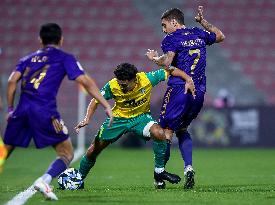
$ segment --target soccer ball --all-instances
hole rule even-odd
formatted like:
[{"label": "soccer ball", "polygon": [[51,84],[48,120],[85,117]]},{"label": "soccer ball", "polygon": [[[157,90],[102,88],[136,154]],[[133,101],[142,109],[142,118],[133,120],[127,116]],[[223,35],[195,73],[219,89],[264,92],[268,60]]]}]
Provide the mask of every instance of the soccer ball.
[{"label": "soccer ball", "polygon": [[58,176],[58,181],[59,187],[63,190],[75,190],[80,189],[84,187],[84,182],[82,179],[81,173],[76,169],[74,168],[68,168]]}]

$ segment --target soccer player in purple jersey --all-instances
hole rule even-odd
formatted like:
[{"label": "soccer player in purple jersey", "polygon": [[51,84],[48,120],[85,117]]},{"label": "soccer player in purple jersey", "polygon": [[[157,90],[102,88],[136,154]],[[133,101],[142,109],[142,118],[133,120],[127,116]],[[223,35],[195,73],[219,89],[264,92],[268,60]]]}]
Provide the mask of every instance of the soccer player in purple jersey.
[{"label": "soccer player in purple jersey", "polygon": [[[159,57],[157,52],[149,49],[147,56],[152,56],[150,59],[160,66],[174,66],[184,71],[194,82],[196,91],[195,99],[190,92],[185,94],[184,89],[185,82],[181,79],[171,75],[168,82],[168,87],[164,97],[159,120],[161,125],[165,130],[166,133],[171,139],[174,131],[178,139],[179,148],[183,159],[185,163],[184,169],[185,181],[184,188],[189,189],[193,188],[195,183],[194,178],[195,173],[192,167],[192,140],[187,129],[193,119],[195,119],[203,106],[205,91],[206,93],[206,78],[205,74],[206,60],[206,46],[221,42],[225,39],[225,37],[221,30],[207,22],[203,17],[203,7],[199,5],[197,17],[195,17],[196,21],[202,25],[205,30],[196,27],[190,28],[186,27],[184,21],[184,14],[179,8],[173,8],[164,12],[161,18],[161,21],[163,32],[167,34],[163,40],[161,46],[164,54]],[[170,154],[170,145],[168,145],[166,155],[167,161],[169,160]]]},{"label": "soccer player in purple jersey", "polygon": [[[62,30],[59,25],[52,23],[48,23],[41,26],[40,31],[40,37],[42,48],[27,56],[21,59],[15,70],[11,74],[8,80],[7,94],[8,108],[8,121],[4,137],[4,142],[9,156],[16,147],[28,147],[32,138],[37,148],[43,148],[51,145],[56,150],[57,158],[51,164],[46,172],[34,182],[33,187],[44,195],[47,199],[54,200],[58,199],[49,186],[50,182],[67,168],[73,158],[73,149],[71,141],[68,134],[68,131],[57,109],[56,98],[57,93],[63,79],[67,75],[70,80],[74,80],[85,88],[89,94],[97,99],[103,106],[107,115],[111,118],[110,126],[112,122],[112,114],[111,107],[101,94],[93,79],[88,76],[83,70],[80,64],[74,56],[61,50],[60,47],[63,43]],[[16,90],[16,85],[21,79],[21,90],[19,102],[14,110],[14,97]]]}]

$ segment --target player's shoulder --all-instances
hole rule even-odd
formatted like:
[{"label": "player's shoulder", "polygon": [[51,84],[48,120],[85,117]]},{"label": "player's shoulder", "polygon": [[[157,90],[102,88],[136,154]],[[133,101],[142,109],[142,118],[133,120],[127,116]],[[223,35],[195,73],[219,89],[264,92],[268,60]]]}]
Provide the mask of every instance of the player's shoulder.
[{"label": "player's shoulder", "polygon": [[57,54],[61,57],[73,59],[75,59],[75,56],[72,54],[68,52],[61,49],[56,49]]},{"label": "player's shoulder", "polygon": [[115,95],[121,92],[121,89],[118,83],[118,82],[117,78],[114,78],[110,80],[105,84],[104,88],[106,91],[106,89],[111,91],[113,95]]},{"label": "player's shoulder", "polygon": [[175,35],[174,33],[170,33],[170,34],[165,35],[165,37],[164,37],[162,42],[167,42],[173,40],[173,39]]},{"label": "player's shoulder", "polygon": [[158,76],[160,72],[160,71],[158,68],[157,70],[153,70],[148,72],[141,72],[139,76],[140,79],[144,81],[150,81],[155,78],[158,78]]},{"label": "player's shoulder", "polygon": [[32,58],[40,53],[40,49],[36,51],[35,51],[24,56],[19,59],[20,62],[26,62],[32,59]]},{"label": "player's shoulder", "polygon": [[107,84],[112,84],[117,83],[117,78],[113,78],[106,83]]},{"label": "player's shoulder", "polygon": [[74,55],[60,48],[54,47],[47,47],[43,49],[42,48],[42,53],[43,51],[46,55],[50,55],[54,56],[55,60],[57,58],[61,60],[64,59],[70,59],[74,60],[76,59]]},{"label": "player's shoulder", "polygon": [[148,78],[148,73],[150,72],[148,72],[140,71],[142,72],[138,72],[136,76],[138,80],[142,81],[146,81]]},{"label": "player's shoulder", "polygon": [[191,27],[190,30],[191,31],[196,34],[200,34],[204,32],[206,32],[210,34],[210,32],[204,29],[203,29],[196,27]]},{"label": "player's shoulder", "polygon": [[137,73],[137,75],[138,77],[146,75],[147,72],[141,71]]},{"label": "player's shoulder", "polygon": [[195,27],[189,27],[187,30],[192,33],[199,33],[203,30],[201,28]]}]

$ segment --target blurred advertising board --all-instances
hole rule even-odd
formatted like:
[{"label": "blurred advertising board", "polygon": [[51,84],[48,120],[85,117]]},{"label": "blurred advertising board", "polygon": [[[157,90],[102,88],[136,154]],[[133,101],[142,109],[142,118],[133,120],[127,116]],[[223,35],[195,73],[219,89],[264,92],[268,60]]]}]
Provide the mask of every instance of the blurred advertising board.
[{"label": "blurred advertising board", "polygon": [[193,145],[203,147],[275,147],[275,107],[238,107],[218,109],[211,107],[205,107],[200,113],[196,120],[193,121],[189,129],[194,142]]}]

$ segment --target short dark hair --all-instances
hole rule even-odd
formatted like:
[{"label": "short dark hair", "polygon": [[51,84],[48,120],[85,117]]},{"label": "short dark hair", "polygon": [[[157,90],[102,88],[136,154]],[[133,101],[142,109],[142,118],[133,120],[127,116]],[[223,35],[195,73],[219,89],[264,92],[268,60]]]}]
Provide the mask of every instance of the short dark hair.
[{"label": "short dark hair", "polygon": [[58,45],[60,41],[62,36],[62,30],[60,26],[58,24],[54,23],[45,23],[47,24],[43,24],[40,28],[40,30],[39,34],[42,41],[43,45],[54,44]]},{"label": "short dark hair", "polygon": [[128,63],[122,63],[118,65],[114,71],[114,74],[118,80],[132,80],[136,78],[136,75],[138,72],[137,68],[132,64]]},{"label": "short dark hair", "polygon": [[167,10],[162,14],[161,19],[170,20],[168,21],[175,19],[179,24],[183,25],[185,24],[184,21],[184,14],[180,9],[176,8],[172,8],[168,10]]}]

